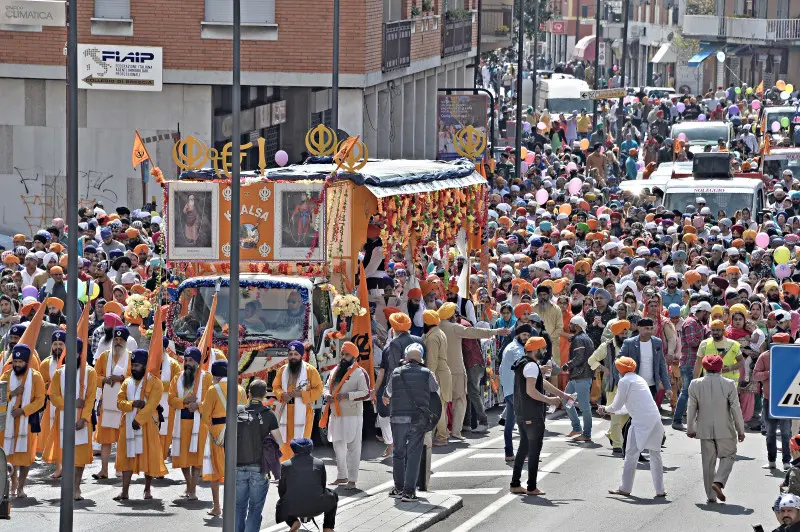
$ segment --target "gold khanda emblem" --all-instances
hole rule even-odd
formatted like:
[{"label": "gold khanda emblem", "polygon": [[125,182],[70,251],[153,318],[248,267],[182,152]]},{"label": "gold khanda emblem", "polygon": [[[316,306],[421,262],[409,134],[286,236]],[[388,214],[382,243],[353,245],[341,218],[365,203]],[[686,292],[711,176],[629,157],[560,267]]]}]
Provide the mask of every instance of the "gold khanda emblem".
[{"label": "gold khanda emblem", "polygon": [[202,169],[209,160],[210,154],[208,147],[204,143],[193,136],[188,136],[175,143],[172,154],[173,160],[178,168],[184,171],[189,171]]},{"label": "gold khanda emblem", "polygon": [[457,153],[464,157],[472,159],[479,157],[486,147],[486,134],[475,128],[471,124],[457,131],[454,141],[454,146]]},{"label": "gold khanda emblem", "polygon": [[355,173],[367,164],[369,156],[367,146],[356,137],[352,137],[344,141],[339,145],[339,151],[341,151],[344,144],[352,139],[354,139],[351,149],[346,150],[346,154],[341,163],[341,168],[350,173]]},{"label": "gold khanda emblem", "polygon": [[[232,142],[228,142],[223,147],[222,152],[217,155],[217,150],[213,149],[209,150],[214,153],[211,156],[215,173],[218,175],[222,174],[230,180],[232,176],[231,171],[233,164],[231,160],[233,155],[231,152],[232,148]],[[246,155],[246,151],[252,147],[252,142],[248,142],[247,144],[240,145],[239,164],[240,165]]]},{"label": "gold khanda emblem", "polygon": [[329,156],[334,154],[338,143],[338,139],[335,131],[327,127],[323,124],[319,124],[307,132],[305,139],[305,145],[309,153],[315,156]]}]

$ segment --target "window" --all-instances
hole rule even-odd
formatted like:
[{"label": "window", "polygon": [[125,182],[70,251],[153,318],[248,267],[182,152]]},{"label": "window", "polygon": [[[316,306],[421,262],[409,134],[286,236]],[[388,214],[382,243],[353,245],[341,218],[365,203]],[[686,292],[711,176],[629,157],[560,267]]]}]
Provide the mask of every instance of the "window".
[{"label": "window", "polygon": [[582,5],[581,8],[581,18],[587,18],[589,17],[588,12],[588,6],[586,5]]},{"label": "window", "polygon": [[122,20],[130,20],[130,4],[129,0],[95,0],[94,4],[95,10],[94,14],[95,18]]},{"label": "window", "polygon": [[[241,0],[241,22],[251,24],[275,24],[275,0]],[[233,23],[233,8],[231,0],[205,0],[205,22],[222,23]]]},{"label": "window", "polygon": [[789,0],[777,0],[777,16],[776,18],[780,19],[784,19],[789,18]]},{"label": "window", "polygon": [[384,22],[390,22],[404,19],[403,12],[403,0],[383,0],[384,14]]}]

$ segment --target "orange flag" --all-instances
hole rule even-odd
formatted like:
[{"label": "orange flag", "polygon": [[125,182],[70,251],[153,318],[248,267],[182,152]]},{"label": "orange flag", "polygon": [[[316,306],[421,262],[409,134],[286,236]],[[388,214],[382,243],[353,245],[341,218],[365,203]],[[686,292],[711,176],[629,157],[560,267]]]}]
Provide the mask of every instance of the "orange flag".
[{"label": "orange flag", "polygon": [[359,351],[358,364],[366,370],[369,381],[371,387],[374,380],[374,358],[371,325],[371,317],[369,311],[368,291],[364,267],[362,262],[359,262],[359,278],[358,295],[361,307],[368,310],[363,316],[354,316],[352,320],[352,335],[351,340],[357,347]]},{"label": "orange flag", "polygon": [[156,378],[161,379],[161,369],[163,361],[164,352],[163,345],[163,326],[161,314],[161,306],[157,306],[155,312],[153,320],[153,333],[150,341],[147,371]]},{"label": "orange flag", "polygon": [[[36,345],[46,309],[45,303],[40,303],[34,315],[28,324],[20,339],[19,344],[27,345],[36,356],[31,356],[30,361],[30,366],[38,372],[40,359],[36,349]],[[6,365],[3,369],[5,371],[11,364],[10,356]]]},{"label": "orange flag", "polygon": [[[209,371],[210,355],[210,350],[208,357],[206,353],[212,346],[214,325],[215,321],[215,315],[217,303],[217,295],[215,292],[212,302],[207,323],[203,334],[198,345],[201,352],[201,367],[203,371]],[[199,374],[198,371],[195,375]]]},{"label": "orange flag", "polygon": [[135,135],[132,151],[132,160],[133,168],[136,168],[138,165],[147,160],[151,160],[150,156],[140,135],[137,129]]},{"label": "orange flag", "polygon": [[763,79],[757,87],[755,91],[756,94],[763,94],[764,90],[764,82]]},{"label": "orange flag", "polygon": [[769,132],[765,132],[763,136],[764,139],[761,154],[764,155],[770,154],[771,150],[771,135],[773,135]]},{"label": "orange flag", "polygon": [[349,156],[350,155],[359,139],[359,135],[354,137],[350,137],[341,143],[339,151],[333,156],[333,162],[337,165],[335,170],[331,174],[335,175]]}]

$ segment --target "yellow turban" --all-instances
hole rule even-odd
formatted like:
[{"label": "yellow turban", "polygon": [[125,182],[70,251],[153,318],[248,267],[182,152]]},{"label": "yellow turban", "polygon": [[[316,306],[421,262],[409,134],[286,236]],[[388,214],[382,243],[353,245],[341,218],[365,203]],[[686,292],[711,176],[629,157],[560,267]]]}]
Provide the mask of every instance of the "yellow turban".
[{"label": "yellow turban", "polygon": [[713,329],[717,328],[718,329],[724,329],[725,325],[723,321],[716,319],[718,320],[713,320],[710,325],[710,328]]},{"label": "yellow turban", "polygon": [[748,312],[746,308],[743,304],[736,304],[730,307],[730,314],[732,315],[736,313],[741,313],[744,317],[746,320],[748,317]]},{"label": "yellow turban", "polygon": [[431,326],[438,326],[441,320],[439,315],[436,311],[428,309],[423,312],[423,320],[424,324]]},{"label": "yellow turban", "polygon": [[456,309],[456,305],[451,302],[444,303],[439,309],[438,314],[439,318],[442,319],[449,320],[455,313]]},{"label": "yellow turban", "polygon": [[627,320],[621,320],[612,324],[610,327],[611,332],[616,336],[620,334],[626,330],[629,330],[631,326],[630,322]]}]

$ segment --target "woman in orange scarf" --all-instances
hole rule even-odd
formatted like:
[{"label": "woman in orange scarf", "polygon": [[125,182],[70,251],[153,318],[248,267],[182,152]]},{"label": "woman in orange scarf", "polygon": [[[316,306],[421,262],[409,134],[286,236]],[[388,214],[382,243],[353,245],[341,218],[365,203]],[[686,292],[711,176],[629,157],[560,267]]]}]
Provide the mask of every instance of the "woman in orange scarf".
[{"label": "woman in orange scarf", "polygon": [[[563,322],[563,330],[561,334],[559,348],[561,361],[565,361],[569,360],[569,354],[571,343],[570,339],[572,335],[569,332],[569,325],[570,321],[573,316],[570,306],[570,300],[568,295],[560,295],[558,298],[558,305],[562,312]],[[568,372],[563,372],[558,375],[558,385],[559,389],[564,390],[568,381]],[[562,404],[557,407],[562,409]]]}]

